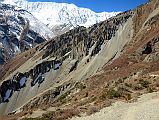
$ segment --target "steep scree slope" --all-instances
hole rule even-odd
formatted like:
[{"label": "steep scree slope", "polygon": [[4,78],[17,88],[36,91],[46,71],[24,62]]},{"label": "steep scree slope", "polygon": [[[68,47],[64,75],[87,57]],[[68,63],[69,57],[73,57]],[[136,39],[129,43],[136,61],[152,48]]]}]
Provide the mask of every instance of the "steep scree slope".
[{"label": "steep scree slope", "polygon": [[[54,97],[53,98],[61,94],[61,89],[63,89],[64,93],[72,88],[77,82],[89,77],[93,75],[106,63],[110,60],[115,58],[119,56],[121,52],[124,45],[132,38],[132,34],[125,31],[127,30],[131,31],[133,29],[128,25],[132,26],[132,20],[126,24],[126,21],[132,17],[133,12],[129,11],[121,14],[115,17],[103,22],[96,24],[91,27],[87,29],[84,27],[79,27],[40,45],[33,49],[25,52],[14,58],[14,60],[5,65],[3,69],[0,73],[1,77],[3,81],[1,87],[1,101],[0,108],[4,110],[0,113],[8,113],[14,111],[32,99],[37,95],[40,94],[49,88],[55,89]],[[67,83],[63,85],[62,84],[68,81],[72,83]],[[126,37],[120,37],[124,33]],[[14,62],[18,60],[20,61],[17,64]],[[114,46],[114,50],[110,49]],[[125,39],[122,41],[120,40]],[[60,92],[55,91],[57,90]]]}]

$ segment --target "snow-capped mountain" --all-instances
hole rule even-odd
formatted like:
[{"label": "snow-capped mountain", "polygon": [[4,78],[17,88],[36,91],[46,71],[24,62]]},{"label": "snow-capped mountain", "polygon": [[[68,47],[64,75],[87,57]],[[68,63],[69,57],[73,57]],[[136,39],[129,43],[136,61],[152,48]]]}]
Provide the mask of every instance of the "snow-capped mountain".
[{"label": "snow-capped mountain", "polygon": [[[100,13],[96,13],[92,11],[89,9],[84,8],[80,8],[76,6],[73,4],[62,3],[48,2],[29,2],[25,0],[4,0],[4,1],[0,3],[0,58],[0,64],[2,64],[12,57],[16,54],[25,50],[33,47],[37,44],[42,42],[52,37],[63,33],[71,28],[79,26],[86,26],[86,27],[104,20],[108,18],[117,14],[116,12],[109,13],[107,12]],[[46,26],[47,24],[52,30],[52,31]]]},{"label": "snow-capped mountain", "polygon": [[15,6],[9,5],[4,4],[0,3],[0,65],[7,61],[9,59],[10,59],[15,56],[16,53],[22,52],[28,49],[33,47],[37,44],[41,43],[45,41],[49,38],[53,36],[53,34],[49,28],[44,24],[42,23],[30,13]]},{"label": "snow-capped mountain", "polygon": [[74,27],[78,26],[83,26],[87,27],[94,24],[107,19],[119,13],[120,12],[108,12],[96,13],[90,10],[91,9],[77,7],[76,5],[72,4],[63,3],[47,2],[29,2],[25,0],[5,0],[4,3],[10,4],[14,4],[30,12],[41,21],[50,27],[52,27],[56,25],[66,24],[66,25],[70,24]]}]

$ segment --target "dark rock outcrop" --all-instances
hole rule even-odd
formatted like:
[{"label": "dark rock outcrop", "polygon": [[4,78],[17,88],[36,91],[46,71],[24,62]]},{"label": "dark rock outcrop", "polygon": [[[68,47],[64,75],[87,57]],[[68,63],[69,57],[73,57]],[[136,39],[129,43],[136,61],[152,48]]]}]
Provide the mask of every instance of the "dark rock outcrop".
[{"label": "dark rock outcrop", "polygon": [[32,87],[36,84],[38,83],[39,87],[41,83],[45,80],[44,75],[45,73],[50,71],[51,69],[56,70],[60,69],[60,67],[62,64],[62,62],[58,60],[53,60],[49,61],[45,61],[35,66],[34,68],[27,72],[23,73],[18,73],[13,76],[14,77],[9,80],[4,81],[0,87],[0,94],[1,98],[0,103],[4,102],[8,102],[10,97],[11,97],[14,92],[14,91],[18,91],[22,88],[26,86],[26,83],[28,79],[29,79],[33,80],[31,82],[31,87]]},{"label": "dark rock outcrop", "polygon": [[91,54],[91,56],[93,56],[98,53],[101,49],[102,44],[106,41],[110,40],[113,36],[115,36],[116,31],[119,29],[119,25],[120,26],[124,23],[132,16],[133,12],[129,11],[126,12],[121,14],[120,14],[115,17],[109,19],[105,21],[98,24],[96,24],[89,28],[88,29],[84,27],[79,27],[69,31],[64,34],[61,35],[61,36],[54,38],[55,39],[50,41],[44,46],[47,46],[45,53],[43,56],[44,59],[50,55],[54,55],[52,56],[57,57],[63,59],[61,60],[66,59],[66,58],[65,54],[69,52],[71,53],[66,57],[70,57],[73,59],[77,59],[79,60],[83,57],[88,55],[89,51],[89,50],[93,45],[95,46]]},{"label": "dark rock outcrop", "polygon": [[6,102],[10,100],[8,99],[12,96],[13,92],[14,91],[18,91],[22,88],[25,87],[25,84],[27,80],[27,76],[26,74],[18,73],[15,75],[14,75],[12,79],[4,81],[1,85],[0,88],[0,94],[2,99],[1,102]]}]

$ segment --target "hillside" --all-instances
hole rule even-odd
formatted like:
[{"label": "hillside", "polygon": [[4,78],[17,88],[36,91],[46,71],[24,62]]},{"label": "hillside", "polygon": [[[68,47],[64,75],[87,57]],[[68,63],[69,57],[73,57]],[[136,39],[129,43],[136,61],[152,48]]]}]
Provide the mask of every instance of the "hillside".
[{"label": "hillside", "polygon": [[0,114],[2,114],[1,119],[7,120],[20,118],[23,120],[29,120],[29,118],[35,118],[32,120],[50,120],[73,119],[71,120],[86,119],[90,120],[94,119],[127,120],[155,120],[159,119],[159,112],[157,103],[159,94],[159,65],[158,67],[159,61],[159,26],[159,0],[151,0],[150,2],[140,6],[133,10],[127,11],[119,14],[106,20],[87,28],[80,26],[41,44],[23,53],[18,55],[11,61],[6,64],[0,72],[1,83],[0,92],[1,96],[0,103]]}]

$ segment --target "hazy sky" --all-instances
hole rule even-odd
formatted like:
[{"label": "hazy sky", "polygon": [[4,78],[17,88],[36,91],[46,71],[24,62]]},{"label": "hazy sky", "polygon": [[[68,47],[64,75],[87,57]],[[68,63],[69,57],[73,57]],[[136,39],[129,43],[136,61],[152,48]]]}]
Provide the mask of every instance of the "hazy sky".
[{"label": "hazy sky", "polygon": [[124,11],[135,8],[137,6],[146,2],[147,1],[149,0],[28,0],[31,1],[43,1],[58,2],[73,3],[78,6],[81,7],[89,8],[94,11],[96,12],[109,11],[107,12],[112,11]]}]

